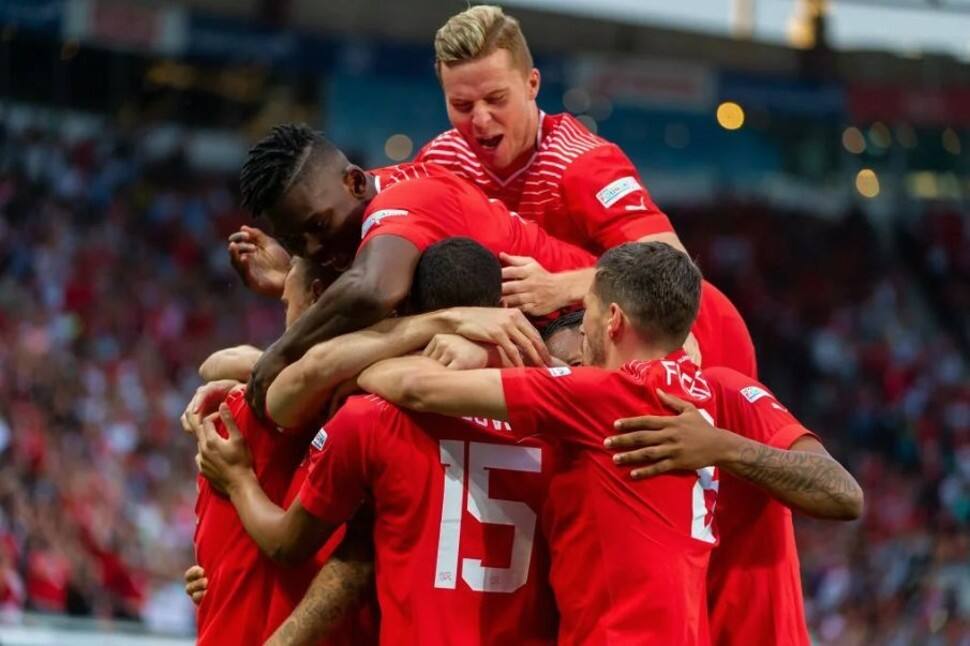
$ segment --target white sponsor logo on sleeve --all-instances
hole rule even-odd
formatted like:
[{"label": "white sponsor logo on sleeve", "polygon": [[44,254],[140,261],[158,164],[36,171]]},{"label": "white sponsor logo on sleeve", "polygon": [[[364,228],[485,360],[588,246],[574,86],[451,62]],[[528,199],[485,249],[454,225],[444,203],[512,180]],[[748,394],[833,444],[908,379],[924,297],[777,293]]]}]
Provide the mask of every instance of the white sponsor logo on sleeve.
[{"label": "white sponsor logo on sleeve", "polygon": [[571,374],[571,369],[567,366],[560,366],[554,367],[547,368],[548,373],[553,377],[561,377],[566,376]]},{"label": "white sponsor logo on sleeve", "polygon": [[740,393],[751,403],[754,403],[764,397],[771,397],[770,393],[763,389],[757,386],[749,386],[741,389]]},{"label": "white sponsor logo on sleeve", "polygon": [[634,192],[644,190],[636,178],[632,176],[627,176],[614,181],[609,184],[596,193],[597,200],[607,209],[624,197]]},{"label": "white sponsor logo on sleeve", "polygon": [[320,428],[320,429],[314,437],[311,444],[317,450],[322,450],[328,438],[328,435],[324,428]]},{"label": "white sponsor logo on sleeve", "polygon": [[365,237],[371,228],[377,225],[386,218],[393,217],[406,216],[409,212],[404,209],[383,209],[372,213],[365,219],[362,225],[361,238]]}]

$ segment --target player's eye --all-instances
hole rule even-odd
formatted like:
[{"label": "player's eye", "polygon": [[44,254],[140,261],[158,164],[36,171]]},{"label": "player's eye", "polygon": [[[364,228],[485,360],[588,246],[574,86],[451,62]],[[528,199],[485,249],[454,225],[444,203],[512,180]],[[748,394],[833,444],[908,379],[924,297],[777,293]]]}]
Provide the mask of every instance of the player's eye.
[{"label": "player's eye", "polygon": [[470,111],[472,106],[468,103],[453,103],[452,106],[455,110],[462,113],[466,113]]},{"label": "player's eye", "polygon": [[505,94],[497,96],[489,97],[487,102],[492,105],[501,105],[505,103],[507,98]]}]

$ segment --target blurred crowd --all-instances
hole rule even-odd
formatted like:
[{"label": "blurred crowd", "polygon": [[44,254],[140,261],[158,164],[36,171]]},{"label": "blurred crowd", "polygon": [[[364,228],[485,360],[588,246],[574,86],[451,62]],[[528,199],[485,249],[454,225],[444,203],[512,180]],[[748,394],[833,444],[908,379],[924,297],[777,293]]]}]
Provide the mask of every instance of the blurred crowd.
[{"label": "blurred crowd", "polygon": [[[237,209],[231,178],[193,173],[181,157],[143,159],[138,133],[105,132],[95,140],[70,141],[43,131],[11,132],[0,128],[0,614],[10,618],[25,610],[141,620],[155,628],[191,632],[194,614],[178,579],[192,558],[195,489],[192,439],[182,434],[177,419],[198,381],[196,367],[209,351],[228,344],[270,341],[283,325],[279,305],[246,293],[228,266],[223,240],[248,218]],[[672,219],[708,277],[732,296],[749,323],[757,348],[762,380],[848,465],[867,491],[864,520],[840,525],[799,520],[798,536],[811,631],[823,644],[970,643],[970,385],[965,341],[970,283],[970,216],[946,213],[908,223],[905,236],[874,230],[860,212],[833,220],[768,208],[764,204],[729,202],[671,210]]]}]

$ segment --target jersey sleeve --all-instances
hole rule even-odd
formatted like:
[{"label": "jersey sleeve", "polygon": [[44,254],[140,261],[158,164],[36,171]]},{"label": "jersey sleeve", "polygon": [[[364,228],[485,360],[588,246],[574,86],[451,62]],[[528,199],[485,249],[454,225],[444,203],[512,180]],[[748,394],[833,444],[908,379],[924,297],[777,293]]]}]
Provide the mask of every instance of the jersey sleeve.
[{"label": "jersey sleeve", "polygon": [[374,401],[365,397],[351,398],[326,425],[319,430],[308,449],[309,469],[299,493],[299,499],[302,505],[309,513],[325,522],[336,525],[343,523],[351,517],[367,494],[369,467],[374,452],[373,431],[380,410]]},{"label": "jersey sleeve", "polygon": [[514,239],[518,240],[517,249],[509,252],[514,255],[529,256],[533,258],[546,270],[553,273],[586,268],[594,266],[597,258],[584,249],[558,239],[550,235],[537,224],[523,219],[517,215],[511,214],[513,228],[518,232]]},{"label": "jersey sleeve", "polygon": [[563,177],[563,199],[567,213],[587,236],[604,250],[649,235],[674,232],[668,217],[656,206],[628,157],[613,143],[596,148],[582,155],[572,162]]},{"label": "jersey sleeve", "polygon": [[720,415],[719,426],[748,438],[779,449],[789,449],[799,438],[806,437],[819,438],[808,429],[786,408],[776,398],[764,385],[731,369],[723,368],[713,368],[702,372],[709,382],[717,384]]},{"label": "jersey sleeve", "polygon": [[431,244],[455,235],[453,214],[459,211],[454,198],[431,181],[414,180],[397,184],[378,194],[369,205],[362,224],[360,250],[375,237],[389,235],[404,238],[413,244],[422,252]]},{"label": "jersey sleeve", "polygon": [[548,368],[523,368],[502,370],[502,384],[512,433],[519,438],[543,433],[566,443],[602,448],[603,435],[598,422],[589,415],[589,399],[595,396],[595,390],[603,384],[604,378],[602,371],[586,368],[552,367]]}]

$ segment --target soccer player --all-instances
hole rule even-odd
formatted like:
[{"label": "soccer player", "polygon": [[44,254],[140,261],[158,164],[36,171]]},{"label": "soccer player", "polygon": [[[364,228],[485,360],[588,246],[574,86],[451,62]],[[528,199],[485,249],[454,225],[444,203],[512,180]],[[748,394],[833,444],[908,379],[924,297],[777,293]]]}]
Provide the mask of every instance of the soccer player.
[{"label": "soccer player", "polygon": [[[254,471],[269,496],[277,503],[289,503],[299,490],[305,471],[296,469],[311,439],[298,430],[319,417],[335,388],[374,361],[422,348],[438,333],[462,332],[480,340],[509,345],[513,344],[504,330],[517,328],[538,337],[519,310],[480,310],[467,307],[496,307],[501,296],[501,269],[495,256],[469,239],[453,238],[428,247],[418,264],[411,305],[416,312],[440,310],[427,315],[387,321],[371,330],[343,337],[316,347],[273,385],[284,390],[270,398],[270,419],[295,431],[284,433],[255,419],[238,389],[226,401],[251,447],[255,462]],[[237,638],[261,641],[273,631],[303,596],[317,568],[301,562],[297,567],[282,567],[259,555],[257,546],[247,537],[231,504],[225,498],[213,494],[208,482],[202,479],[198,506],[197,557],[204,570],[194,576],[207,576],[206,586],[190,583],[198,591],[214,588],[203,595],[199,613],[199,638],[201,643]],[[317,264],[297,258],[285,279],[283,297],[288,325],[307,309],[323,290],[326,270]],[[216,353],[199,368],[211,378],[245,379],[260,351],[246,346]],[[341,587],[330,586],[316,591],[317,596],[326,595],[328,605],[349,606],[347,598],[359,593],[371,565],[343,563],[334,566],[343,572]],[[295,401],[285,391],[295,381],[303,386],[310,400]],[[216,394],[225,394],[235,381],[214,383]],[[304,417],[298,420],[287,408],[299,403]],[[234,606],[264,608],[260,612],[238,613]],[[456,286],[454,278],[476,276],[476,281],[465,280],[463,289]],[[336,539],[320,558],[325,561],[333,549]],[[320,576],[334,578],[333,566]],[[466,309],[441,309],[461,305]],[[332,635],[327,643],[337,643]]]},{"label": "soccer player", "polygon": [[[620,452],[615,459],[619,465],[640,465],[631,472],[634,478],[649,477],[675,469],[693,469],[700,465],[717,465],[721,475],[717,514],[721,543],[712,555],[708,579],[712,642],[720,646],[756,644],[810,644],[805,621],[798,558],[790,507],[819,518],[854,520],[862,514],[863,492],[852,476],[826,452],[819,439],[801,424],[762,384],[729,369],[713,368],[702,372],[716,395],[718,426],[733,432],[715,429],[690,405],[673,398],[664,401],[680,415],[639,419],[636,426],[651,428],[609,438],[609,449]],[[632,427],[632,420],[620,420],[616,426],[620,432]]]},{"label": "soccer player", "polygon": [[[408,164],[369,173],[349,163],[343,153],[317,133],[304,126],[278,126],[251,150],[239,180],[244,203],[255,215],[267,215],[277,238],[287,251],[339,269],[350,266],[319,299],[260,359],[254,368],[247,397],[256,410],[262,411],[266,389],[278,373],[314,344],[382,320],[407,297],[420,253],[433,243],[455,235],[472,238],[497,255],[501,252],[534,256],[544,264],[562,270],[589,266],[595,261],[589,253],[549,236],[539,227],[513,215],[500,202],[488,199],[479,189],[437,165]],[[533,362],[548,361],[544,346],[522,341]]]},{"label": "soccer player", "polygon": [[[264,552],[278,558],[299,558],[312,552],[367,499],[373,505],[378,597],[381,605],[381,642],[397,644],[555,644],[557,614],[547,580],[547,553],[537,525],[555,463],[555,452],[538,439],[513,443],[502,422],[414,415],[371,396],[351,397],[314,439],[308,473],[297,499],[284,511],[262,492],[241,434],[235,428],[230,411],[223,405],[219,415],[229,431],[229,440],[222,440],[209,420],[199,432],[201,464],[205,474],[227,490],[247,530]],[[319,359],[313,350],[281,374],[274,384],[300,380],[295,375]],[[320,608],[310,598],[290,617],[296,627]],[[329,341],[325,345],[350,345],[369,333],[361,332]],[[500,270],[493,256],[495,300],[500,297]],[[467,283],[448,281],[448,288],[477,289]],[[282,402],[273,391],[269,400],[279,406]],[[421,289],[421,294],[440,293],[435,289]],[[297,412],[304,406],[290,402]],[[289,630],[290,619],[280,629]]]},{"label": "soccer player", "polygon": [[569,366],[578,366],[582,364],[581,339],[579,331],[584,313],[581,309],[561,315],[550,323],[542,332],[543,338],[551,355]]},{"label": "soccer player", "polygon": [[543,439],[565,454],[553,480],[542,521],[552,555],[550,579],[561,616],[559,643],[674,644],[705,644],[708,638],[705,587],[707,560],[717,537],[712,524],[717,482],[713,467],[633,482],[614,466],[602,443],[614,419],[633,409],[664,413],[657,391],[672,392],[714,414],[715,401],[703,377],[681,349],[698,309],[701,274],[685,254],[661,242],[623,244],[610,250],[599,259],[594,285],[585,298],[583,367],[451,371],[423,357],[394,359],[375,365],[360,375],[359,384],[365,389],[418,412],[508,420],[505,435],[518,440]]},{"label": "soccer player", "polygon": [[[198,644],[261,644],[293,609],[277,603],[276,596],[288,590],[299,589],[298,600],[314,576],[315,568],[308,567],[283,569],[260,554],[256,545],[248,538],[231,503],[212,489],[208,481],[199,477],[196,511],[198,521],[194,539],[197,560],[207,579],[207,590],[200,600],[198,611]],[[241,388],[230,393],[225,401],[249,442],[255,457],[254,471],[270,498],[282,502],[294,473],[308,446],[312,433],[282,434],[257,419],[246,404]],[[282,299],[286,310],[286,324],[290,325],[319,295],[332,278],[325,268],[295,257],[285,279]],[[200,370],[210,377],[220,377],[246,372],[246,363],[254,360],[253,350],[238,349],[209,359]],[[228,381],[216,385],[224,392],[236,382]],[[332,553],[339,536],[327,551]]]},{"label": "soccer player", "polygon": [[[468,180],[527,220],[536,222],[554,236],[582,247],[596,255],[627,241],[660,241],[684,249],[666,216],[657,208],[641,181],[635,167],[618,146],[594,135],[570,114],[545,115],[536,104],[541,79],[518,22],[495,6],[479,5],[455,15],[437,32],[435,40],[436,68],[443,90],[447,113],[453,128],[435,138],[420,151],[415,160],[438,164]],[[565,272],[546,266],[540,258],[507,256],[502,259],[511,265],[504,270],[506,303],[539,316],[583,299],[593,279],[593,269]],[[757,376],[754,349],[744,321],[727,297],[705,280],[698,319],[693,330],[706,366],[728,366],[752,377]]]}]

